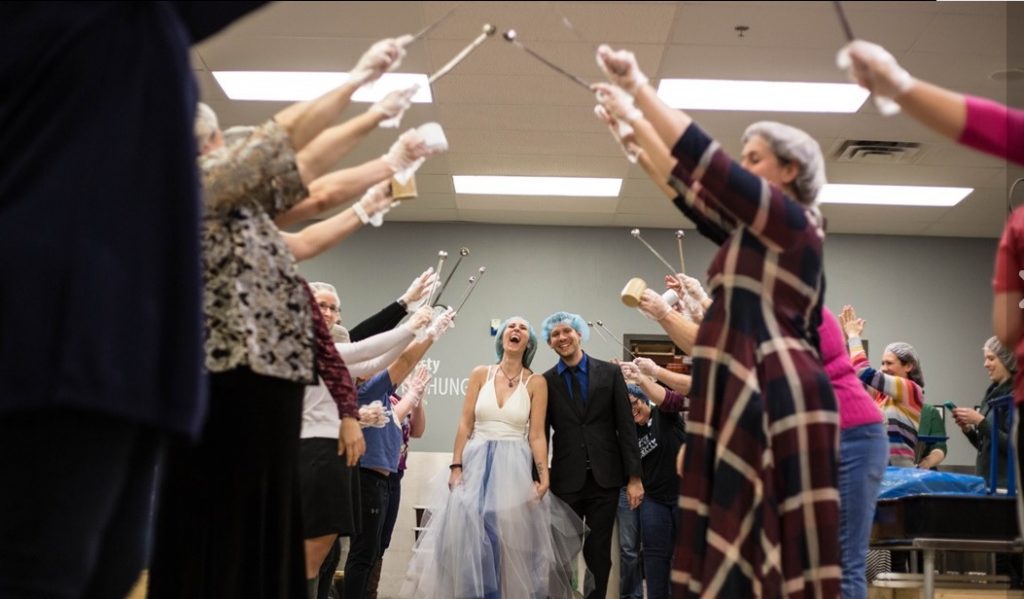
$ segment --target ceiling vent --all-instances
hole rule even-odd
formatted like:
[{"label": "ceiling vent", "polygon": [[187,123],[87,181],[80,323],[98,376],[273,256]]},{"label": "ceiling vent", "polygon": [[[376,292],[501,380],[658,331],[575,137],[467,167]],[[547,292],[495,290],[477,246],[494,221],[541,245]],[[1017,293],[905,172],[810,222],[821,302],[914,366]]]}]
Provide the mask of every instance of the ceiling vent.
[{"label": "ceiling vent", "polygon": [[920,143],[914,142],[863,140],[843,140],[837,144],[836,148],[832,153],[832,157],[838,162],[873,164],[911,164],[916,162],[925,151]]}]

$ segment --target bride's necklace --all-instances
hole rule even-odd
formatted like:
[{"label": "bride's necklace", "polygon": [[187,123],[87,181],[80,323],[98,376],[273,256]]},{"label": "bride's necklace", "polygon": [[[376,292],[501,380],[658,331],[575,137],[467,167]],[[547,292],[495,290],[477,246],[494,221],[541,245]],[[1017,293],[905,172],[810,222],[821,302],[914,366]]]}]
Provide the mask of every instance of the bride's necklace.
[{"label": "bride's necklace", "polygon": [[[507,380],[508,384],[508,387],[511,388],[514,386],[512,378],[505,372],[500,363],[498,363],[497,366]],[[522,372],[522,370],[520,370],[520,375]]]}]

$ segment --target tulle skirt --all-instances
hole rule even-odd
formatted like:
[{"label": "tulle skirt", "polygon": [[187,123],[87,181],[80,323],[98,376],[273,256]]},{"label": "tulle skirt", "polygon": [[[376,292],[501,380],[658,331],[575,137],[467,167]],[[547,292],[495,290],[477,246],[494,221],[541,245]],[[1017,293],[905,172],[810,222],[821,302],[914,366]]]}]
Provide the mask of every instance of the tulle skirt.
[{"label": "tulle skirt", "polygon": [[431,496],[424,516],[425,528],[415,546],[401,593],[402,598],[503,599],[566,599],[581,596],[573,588],[573,574],[583,542],[584,524],[566,504],[549,492],[539,501],[533,487],[530,447],[525,439],[493,440],[474,438],[467,443],[463,453],[462,483],[450,492],[447,486],[448,472],[441,473],[433,480]]}]

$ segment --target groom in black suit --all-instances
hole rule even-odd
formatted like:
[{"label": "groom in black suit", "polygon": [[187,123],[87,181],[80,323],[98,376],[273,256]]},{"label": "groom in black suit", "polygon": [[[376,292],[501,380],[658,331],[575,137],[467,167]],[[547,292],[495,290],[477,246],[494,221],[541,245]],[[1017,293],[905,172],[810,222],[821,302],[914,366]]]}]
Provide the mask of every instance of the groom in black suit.
[{"label": "groom in black suit", "polygon": [[542,328],[548,344],[560,357],[559,362],[544,374],[548,387],[547,428],[553,429],[550,490],[569,505],[585,522],[590,529],[583,550],[588,569],[592,572],[596,584],[588,599],[605,599],[611,562],[611,538],[617,510],[619,491],[625,483],[630,507],[635,510],[643,499],[642,470],[637,438],[624,379],[618,366],[588,356],[582,351],[581,342],[589,336],[589,328],[578,314],[558,312],[546,318]]}]

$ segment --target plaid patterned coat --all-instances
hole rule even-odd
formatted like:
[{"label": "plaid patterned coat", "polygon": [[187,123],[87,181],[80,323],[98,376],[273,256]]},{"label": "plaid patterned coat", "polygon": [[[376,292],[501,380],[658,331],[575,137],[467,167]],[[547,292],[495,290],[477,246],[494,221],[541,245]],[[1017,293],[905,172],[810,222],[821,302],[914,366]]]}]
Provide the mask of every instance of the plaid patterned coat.
[{"label": "plaid patterned coat", "polygon": [[822,248],[824,235],[820,214],[802,205],[731,160],[696,124],[690,125],[672,150],[678,163],[669,182],[681,193],[676,204],[697,222],[700,231],[722,245],[709,267],[709,289],[712,300],[694,347],[691,404],[687,425],[688,439],[680,496],[681,519],[672,572],[675,597],[838,597],[840,584],[837,475],[838,417],[833,391],[819,359],[816,333],[823,282]]}]

